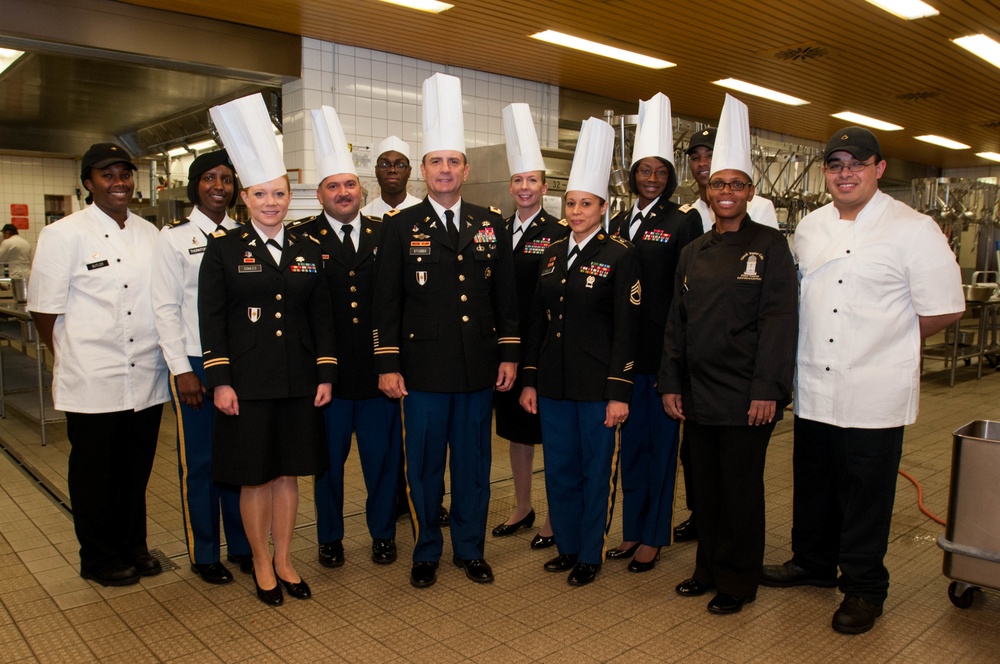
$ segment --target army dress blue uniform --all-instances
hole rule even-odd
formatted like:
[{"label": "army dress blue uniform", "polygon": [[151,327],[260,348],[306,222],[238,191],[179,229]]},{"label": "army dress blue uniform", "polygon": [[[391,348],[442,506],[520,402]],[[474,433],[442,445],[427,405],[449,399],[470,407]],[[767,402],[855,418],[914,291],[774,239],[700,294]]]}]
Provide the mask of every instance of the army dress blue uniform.
[{"label": "army dress blue uniform", "polygon": [[609,399],[629,403],[632,391],[641,294],[638,257],[632,245],[599,229],[581,250],[571,267],[567,268],[568,239],[560,240],[545,250],[540,267],[539,284],[532,307],[530,331],[523,372],[524,386],[536,388],[545,450],[545,479],[551,519],[559,554],[577,555],[579,563],[599,565],[604,561],[606,538],[613,510],[618,454],[615,428],[604,427],[605,413]]},{"label": "army dress blue uniform", "polygon": [[395,536],[396,479],[401,467],[402,430],[400,403],[383,396],[379,390],[372,341],[372,305],[375,281],[375,266],[382,223],[380,218],[359,215],[352,224],[351,240],[356,249],[352,257],[341,239],[340,224],[333,225],[325,213],[296,222],[288,228],[293,232],[319,241],[334,314],[334,331],[338,352],[338,383],[334,386],[331,404],[324,411],[330,469],[316,478],[315,491],[318,541],[321,545],[343,540],[344,465],[350,453],[352,431],[357,436],[359,457],[367,491],[366,520],[371,538],[392,540]]},{"label": "army dress blue uniform", "polygon": [[[212,481],[212,435],[215,407],[210,399],[205,399],[200,409],[195,409],[183,403],[178,393],[176,376],[192,371],[204,385],[205,377],[201,349],[197,303],[200,266],[211,235],[218,226],[195,206],[188,218],[165,225],[157,238],[153,267],[152,299],[161,348],[171,373],[170,384],[177,424],[177,443],[182,513],[190,562],[194,564],[210,564],[220,561],[220,518],[230,556],[250,556],[250,548],[244,531],[239,506],[240,496],[239,487],[217,484]],[[226,229],[235,228],[236,222],[228,217],[222,222]]]},{"label": "army dress blue uniform", "polygon": [[656,388],[656,378],[662,354],[663,336],[674,287],[674,276],[681,249],[703,233],[698,212],[689,206],[681,207],[669,200],[672,190],[666,191],[647,208],[637,229],[629,237],[629,228],[633,218],[634,208],[623,211],[610,221],[609,228],[612,233],[630,241],[637,249],[643,291],[636,356],[635,381],[627,422],[621,427],[621,468],[623,541],[637,541],[655,548],[671,544],[671,527],[679,438],[679,422],[666,415]]},{"label": "army dress blue uniform", "polygon": [[[520,236],[513,248],[513,259],[519,319],[519,332],[521,340],[526,340],[529,332],[531,307],[538,282],[539,266],[544,251],[553,243],[567,236],[570,232],[566,221],[553,219],[541,208]],[[509,392],[497,392],[493,395],[496,412],[496,431],[498,436],[514,442],[537,445],[541,443],[541,424],[538,416],[527,412],[520,406],[519,401],[524,376],[520,374]],[[512,216],[504,221],[509,237],[516,217]],[[522,344],[522,361],[525,348]]]},{"label": "army dress blue uniform", "polygon": [[492,396],[500,362],[518,362],[519,356],[517,309],[510,243],[499,212],[461,201],[457,216],[460,227],[458,244],[453,246],[444,223],[427,198],[420,204],[386,216],[379,252],[374,309],[375,366],[380,374],[401,372],[409,395],[404,398],[404,455],[408,494],[415,533],[414,562],[438,562],[444,542],[437,520],[447,449],[451,452],[451,534],[454,557],[464,560],[483,559],[490,490]]},{"label": "army dress blue uniform", "polygon": [[320,475],[328,466],[322,411],[313,405],[318,384],[336,382],[336,358],[329,290],[323,272],[321,250],[318,243],[285,230],[280,264],[276,263],[263,239],[251,223],[210,240],[202,264],[199,283],[199,316],[207,388],[231,385],[239,400],[239,415],[230,416],[217,412],[214,426],[213,477],[218,482],[248,486],[263,484],[280,476]]}]

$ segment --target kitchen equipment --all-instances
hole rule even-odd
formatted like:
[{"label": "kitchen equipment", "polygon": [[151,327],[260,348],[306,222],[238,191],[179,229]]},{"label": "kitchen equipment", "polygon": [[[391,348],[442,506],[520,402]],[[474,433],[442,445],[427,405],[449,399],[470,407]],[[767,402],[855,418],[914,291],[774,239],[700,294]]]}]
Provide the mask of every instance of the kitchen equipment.
[{"label": "kitchen equipment", "polygon": [[977,302],[986,302],[993,298],[997,293],[998,289],[998,284],[994,283],[984,283],[980,284],[967,284],[962,287],[964,292],[966,301]]},{"label": "kitchen equipment", "polygon": [[27,303],[27,279],[21,278],[13,278],[11,281],[11,285],[15,301],[19,303]]}]

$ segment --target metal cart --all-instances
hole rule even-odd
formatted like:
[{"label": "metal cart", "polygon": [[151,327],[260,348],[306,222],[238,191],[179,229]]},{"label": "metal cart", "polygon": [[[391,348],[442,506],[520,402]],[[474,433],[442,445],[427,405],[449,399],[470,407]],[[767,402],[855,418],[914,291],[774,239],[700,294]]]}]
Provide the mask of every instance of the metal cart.
[{"label": "metal cart", "polygon": [[953,435],[952,465],[946,533],[938,538],[938,546],[944,550],[943,574],[953,580],[948,589],[949,600],[958,608],[968,608],[973,604],[975,591],[981,588],[1000,589],[1000,494],[997,490],[997,478],[1000,474],[1000,421],[975,420],[957,429]]}]

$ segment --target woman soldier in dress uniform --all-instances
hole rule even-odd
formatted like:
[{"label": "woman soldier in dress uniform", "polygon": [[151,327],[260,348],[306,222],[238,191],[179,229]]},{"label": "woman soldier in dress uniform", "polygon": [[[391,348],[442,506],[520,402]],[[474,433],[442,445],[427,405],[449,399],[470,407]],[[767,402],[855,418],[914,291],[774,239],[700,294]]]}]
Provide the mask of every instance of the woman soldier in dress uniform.
[{"label": "woman soldier in dress uniform", "polygon": [[[279,605],[283,602],[282,586],[293,598],[310,598],[311,591],[295,570],[289,553],[298,505],[297,476],[321,474],[328,466],[322,407],[329,402],[336,371],[330,299],[318,243],[286,232],[282,224],[290,201],[289,182],[262,98],[257,94],[210,110],[245,188],[240,195],[250,211],[251,223],[228,232],[217,232],[208,245],[201,268],[199,298],[200,327],[207,387],[212,389],[217,412],[214,429],[213,473],[215,481],[242,486],[240,504],[243,522],[252,551],[257,596],[264,604]],[[273,562],[268,545],[269,535],[274,541]]]},{"label": "woman soldier in dress uniform", "polygon": [[546,455],[545,474],[550,512],[559,555],[545,564],[546,571],[557,572],[572,570],[567,579],[571,585],[586,585],[594,580],[604,559],[606,536],[613,506],[610,491],[616,480],[618,453],[615,430],[627,419],[632,388],[640,300],[639,267],[634,246],[609,234],[600,226],[604,216],[614,137],[612,126],[594,117],[584,122],[574,159],[565,198],[567,219],[573,234],[547,248],[542,258],[539,282],[532,308],[530,336],[525,361],[521,404],[528,412],[540,414]]}]

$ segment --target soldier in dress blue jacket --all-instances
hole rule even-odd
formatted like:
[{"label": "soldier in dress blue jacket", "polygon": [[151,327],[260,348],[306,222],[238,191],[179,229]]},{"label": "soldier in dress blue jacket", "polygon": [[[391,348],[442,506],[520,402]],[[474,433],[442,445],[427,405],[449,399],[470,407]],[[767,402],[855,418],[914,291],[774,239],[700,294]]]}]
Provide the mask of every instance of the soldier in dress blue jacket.
[{"label": "soldier in dress blue jacket", "polygon": [[318,185],[317,196],[324,209],[319,215],[291,224],[289,230],[319,242],[334,313],[334,328],[338,351],[338,380],[325,416],[330,469],[315,479],[315,496],[320,563],[330,568],[344,564],[343,536],[344,466],[350,451],[352,432],[357,436],[359,457],[367,491],[366,520],[372,540],[372,562],[388,565],[396,560],[395,529],[396,478],[401,466],[402,432],[400,402],[386,398],[379,390],[371,336],[375,265],[382,220],[358,213],[363,194],[350,151],[334,109],[326,107],[313,112]]},{"label": "soldier in dress blue jacket", "polygon": [[618,453],[616,431],[629,415],[641,297],[638,260],[633,245],[607,234],[602,228],[614,135],[611,126],[591,117],[581,132],[565,199],[567,218],[573,234],[545,249],[531,315],[531,330],[525,360],[521,404],[528,412],[540,414],[546,455],[545,479],[558,556],[543,565],[548,572],[571,571],[567,581],[572,585],[587,585],[594,580],[605,557],[605,545],[614,502],[611,488],[616,482]]},{"label": "soldier in dress blue jacket", "polygon": [[680,423],[665,414],[656,386],[656,377],[661,361],[664,330],[673,292],[674,276],[681,248],[702,234],[700,216],[688,205],[681,207],[669,200],[678,184],[673,161],[673,128],[669,100],[661,92],[649,100],[640,102],[640,118],[634,145],[629,183],[637,199],[633,207],[623,211],[610,222],[609,231],[630,241],[638,251],[643,289],[636,363],[636,374],[628,421],[621,429],[621,468],[623,542],[606,553],[609,559],[633,558],[627,569],[632,572],[646,572],[654,568],[661,547],[671,544],[671,527]]},{"label": "soldier in dress blue jacket", "polygon": [[451,530],[453,561],[474,582],[493,582],[493,571],[483,557],[490,488],[492,390],[509,390],[514,381],[519,353],[517,310],[510,244],[500,212],[463,202],[460,189],[470,170],[464,152],[460,81],[438,73],[424,83],[424,154],[420,168],[428,189],[428,197],[420,204],[386,217],[380,248],[374,302],[374,343],[380,390],[392,399],[404,398],[404,452],[408,489],[416,541],[410,578],[412,586],[424,588],[434,584],[444,541],[437,521],[446,454],[450,448],[452,497]]}]

